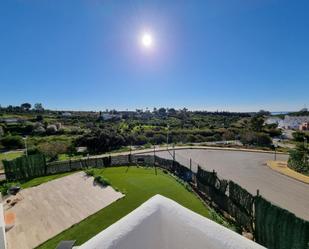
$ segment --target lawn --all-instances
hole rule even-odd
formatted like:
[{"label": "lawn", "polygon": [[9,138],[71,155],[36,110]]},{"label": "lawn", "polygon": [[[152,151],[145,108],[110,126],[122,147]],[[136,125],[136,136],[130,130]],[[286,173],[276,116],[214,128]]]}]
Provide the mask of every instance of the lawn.
[{"label": "lawn", "polygon": [[91,216],[61,233],[38,247],[41,249],[54,249],[61,240],[77,240],[76,244],[80,245],[118,220],[135,209],[151,197],[157,194],[160,194],[174,200],[184,206],[206,217],[213,217],[213,215],[195,195],[187,190],[184,185],[176,181],[173,177],[158,170],[157,176],[153,168],[121,167],[112,167],[114,168],[99,169],[95,169],[95,175],[100,175],[109,180],[113,187],[118,189],[126,195],[125,197],[115,202]]}]

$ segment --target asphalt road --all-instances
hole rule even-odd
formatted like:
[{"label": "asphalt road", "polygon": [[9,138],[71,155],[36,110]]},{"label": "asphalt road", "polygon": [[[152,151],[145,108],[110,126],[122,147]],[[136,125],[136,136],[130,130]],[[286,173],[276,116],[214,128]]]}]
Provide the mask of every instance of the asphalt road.
[{"label": "asphalt road", "polygon": [[[189,167],[190,157],[192,160],[192,170],[196,172],[198,163],[203,168],[209,170],[215,170],[218,174],[220,176],[226,179],[230,179],[238,183],[252,194],[256,194],[257,189],[259,189],[261,195],[273,203],[292,212],[297,216],[307,220],[309,220],[309,185],[290,178],[272,170],[265,164],[267,160],[273,160],[275,155],[267,153],[249,152],[196,149],[185,149],[183,150],[175,150],[175,156],[177,161]],[[156,154],[162,157],[172,159],[171,152],[164,151],[162,152],[157,152]],[[277,155],[277,160],[287,160],[288,156],[280,154],[281,155]]]}]

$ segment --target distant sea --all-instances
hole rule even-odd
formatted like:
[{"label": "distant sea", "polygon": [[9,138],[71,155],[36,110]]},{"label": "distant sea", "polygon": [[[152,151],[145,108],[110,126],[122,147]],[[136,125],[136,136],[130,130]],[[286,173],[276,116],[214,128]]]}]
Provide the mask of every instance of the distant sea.
[{"label": "distant sea", "polygon": [[285,115],[289,113],[290,112],[284,111],[280,111],[282,112],[271,112],[271,115]]}]

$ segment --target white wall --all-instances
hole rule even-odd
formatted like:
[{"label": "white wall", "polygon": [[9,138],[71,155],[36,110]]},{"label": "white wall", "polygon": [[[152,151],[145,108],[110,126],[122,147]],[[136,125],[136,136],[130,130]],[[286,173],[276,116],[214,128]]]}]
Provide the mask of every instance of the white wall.
[{"label": "white wall", "polygon": [[5,227],[4,216],[3,205],[4,204],[0,203],[0,249],[4,249],[8,248],[6,246]]},{"label": "white wall", "polygon": [[173,249],[199,249],[203,248],[212,249],[259,249],[265,248],[222,226],[183,207],[177,203],[164,197],[157,195],[146,202],[138,208],[85,243],[78,248],[81,249]]}]

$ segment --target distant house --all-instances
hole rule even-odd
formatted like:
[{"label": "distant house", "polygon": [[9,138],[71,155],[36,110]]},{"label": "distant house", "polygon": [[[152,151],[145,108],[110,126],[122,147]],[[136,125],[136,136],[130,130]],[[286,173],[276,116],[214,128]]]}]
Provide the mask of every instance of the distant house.
[{"label": "distant house", "polygon": [[17,118],[14,117],[10,118],[2,118],[1,117],[0,122],[8,124],[15,124],[20,123],[25,121],[25,119]]},{"label": "distant house", "polygon": [[309,122],[305,122],[303,123],[299,126],[299,130],[304,131],[308,131],[309,129]]},{"label": "distant house", "polygon": [[275,117],[270,117],[266,119],[265,124],[275,124],[279,125],[279,123],[283,120],[281,118]]},{"label": "distant house", "polygon": [[122,118],[122,114],[116,114],[106,113],[102,113],[101,116],[102,119],[105,120],[117,119],[121,119]]},{"label": "distant house", "polygon": [[68,112],[63,112],[61,115],[64,117],[71,117],[72,115],[72,113]]},{"label": "distant house", "polygon": [[[277,124],[278,126],[278,128],[290,130],[297,130],[301,128],[302,124],[308,123],[309,121],[309,116],[292,116],[286,115],[283,119],[275,117],[271,117],[266,120],[265,123],[266,124]],[[306,128],[306,127],[307,126],[303,127]]]},{"label": "distant house", "polygon": [[285,129],[297,130],[299,129],[301,124],[308,122],[309,122],[309,116],[292,116],[286,115],[283,121],[279,123],[279,127]]}]

